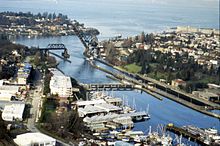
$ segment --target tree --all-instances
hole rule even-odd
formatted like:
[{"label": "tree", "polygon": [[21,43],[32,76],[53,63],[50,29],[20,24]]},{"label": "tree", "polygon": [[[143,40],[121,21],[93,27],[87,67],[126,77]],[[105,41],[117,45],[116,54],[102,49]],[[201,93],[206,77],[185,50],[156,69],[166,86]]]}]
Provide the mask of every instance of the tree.
[{"label": "tree", "polygon": [[9,137],[7,133],[7,131],[6,127],[2,118],[2,114],[0,110],[0,139],[8,139]]},{"label": "tree", "polygon": [[51,20],[52,19],[52,15],[53,14],[49,13],[48,18],[49,19]]},{"label": "tree", "polygon": [[42,17],[41,13],[38,13],[37,16],[39,18],[41,18]]},{"label": "tree", "polygon": [[57,19],[55,18],[57,17],[55,13],[53,13],[53,17],[52,15],[53,19]]},{"label": "tree", "polygon": [[40,52],[39,51],[35,54],[34,59],[34,64],[37,66],[39,66],[41,61],[40,57],[41,59]]},{"label": "tree", "polygon": [[44,12],[42,16],[45,18],[48,18],[48,12]]},{"label": "tree", "polygon": [[146,42],[145,41],[145,34],[146,33],[142,32],[139,38],[139,42],[142,43]]},{"label": "tree", "polygon": [[173,77],[172,73],[169,71],[168,73],[167,80],[166,78],[167,82],[171,83],[170,82],[172,81]]},{"label": "tree", "polygon": [[220,67],[219,65],[217,72],[218,84],[220,84]]},{"label": "tree", "polygon": [[125,39],[122,45],[123,48],[128,48],[132,46],[133,42],[131,37],[127,38],[129,39]]},{"label": "tree", "polygon": [[154,41],[154,37],[153,33],[148,34],[146,35],[146,39],[145,40],[147,44],[152,44]]}]

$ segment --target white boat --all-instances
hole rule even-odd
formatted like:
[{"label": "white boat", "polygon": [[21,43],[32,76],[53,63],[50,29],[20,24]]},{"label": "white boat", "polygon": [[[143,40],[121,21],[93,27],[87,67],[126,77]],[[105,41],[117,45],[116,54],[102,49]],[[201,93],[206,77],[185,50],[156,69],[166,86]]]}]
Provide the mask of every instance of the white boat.
[{"label": "white boat", "polygon": [[127,142],[129,142],[130,139],[128,138],[122,138],[122,141]]},{"label": "white boat", "polygon": [[161,140],[161,144],[164,146],[172,146],[172,136],[171,138],[168,134],[166,137],[165,133],[160,139]]},{"label": "white boat", "polygon": [[148,114],[145,116],[144,117],[145,120],[149,120],[151,118],[149,112],[149,104],[148,104],[146,112]]},{"label": "white boat", "polygon": [[205,129],[205,132],[210,135],[217,135],[218,134],[218,130],[213,128],[207,128],[209,129]]},{"label": "white boat", "polygon": [[144,117],[140,116],[136,116],[135,119],[137,121],[139,121],[143,120]]}]

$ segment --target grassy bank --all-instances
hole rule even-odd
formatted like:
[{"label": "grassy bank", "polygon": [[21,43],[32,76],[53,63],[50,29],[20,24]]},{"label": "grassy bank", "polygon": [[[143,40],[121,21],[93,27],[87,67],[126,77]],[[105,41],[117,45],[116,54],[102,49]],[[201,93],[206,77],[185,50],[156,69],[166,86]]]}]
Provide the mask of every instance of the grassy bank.
[{"label": "grassy bank", "polygon": [[134,63],[133,64],[129,64],[121,67],[120,68],[132,73],[139,73],[141,71],[141,67],[137,65]]}]

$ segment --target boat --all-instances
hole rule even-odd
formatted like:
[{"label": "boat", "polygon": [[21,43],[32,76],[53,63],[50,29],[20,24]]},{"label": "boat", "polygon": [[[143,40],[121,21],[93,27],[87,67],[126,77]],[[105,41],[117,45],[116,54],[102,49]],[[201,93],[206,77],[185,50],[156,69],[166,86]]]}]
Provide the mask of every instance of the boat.
[{"label": "boat", "polygon": [[144,117],[145,120],[149,120],[150,119],[150,115],[148,114],[145,116]]},{"label": "boat", "polygon": [[140,121],[144,119],[145,115],[144,117],[140,116],[136,116],[135,119],[136,121]]},{"label": "boat", "polygon": [[166,146],[172,146],[172,137],[171,137],[168,135],[163,134],[161,138],[160,137],[161,145]]},{"label": "boat", "polygon": [[121,141],[128,142],[130,141],[130,139],[126,137],[121,139],[123,140]]},{"label": "boat", "polygon": [[218,134],[218,130],[213,128],[207,128],[209,129],[205,129],[205,132],[210,135],[217,135]]},{"label": "boat", "polygon": [[145,120],[149,120],[150,119],[149,108],[149,104],[148,104],[146,112],[148,114],[145,116],[144,117]]}]

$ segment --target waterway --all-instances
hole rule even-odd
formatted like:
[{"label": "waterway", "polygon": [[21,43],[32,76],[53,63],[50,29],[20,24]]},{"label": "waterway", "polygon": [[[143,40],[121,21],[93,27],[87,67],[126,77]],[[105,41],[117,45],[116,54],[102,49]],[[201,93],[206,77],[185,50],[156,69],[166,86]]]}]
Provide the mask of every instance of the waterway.
[{"label": "waterway", "polygon": [[[173,0],[139,0],[135,1],[129,0],[111,0],[93,0],[95,1],[86,0],[78,1],[58,0],[20,1],[17,0],[5,1],[0,0],[0,11],[30,11],[35,13],[44,11],[55,12],[61,12],[69,15],[70,18],[76,19],[90,26],[98,28],[101,32],[100,39],[104,39],[112,37],[118,34],[121,34],[126,37],[126,36],[138,34],[143,31],[148,32],[157,32],[165,30],[169,27],[173,27],[179,25],[188,25],[198,27],[203,27],[218,28],[219,24],[218,11],[218,0],[196,0],[192,1],[188,0],[184,1],[178,1],[175,5]],[[139,130],[147,131],[148,127],[152,126],[155,130],[158,124],[164,124],[173,123],[179,126],[184,125],[193,125],[204,128],[210,127],[214,127],[220,130],[219,120],[205,115],[190,109],[165,98],[161,101],[156,99],[149,94],[132,91],[122,91],[118,92],[114,92],[113,95],[120,97],[125,96],[131,106],[133,103],[133,98],[135,98],[137,110],[146,110],[148,103],[150,106],[150,110],[151,120],[142,122],[136,124],[134,129]],[[83,55],[84,48],[76,36],[64,36],[62,37],[38,38],[22,38],[15,40],[18,43],[30,46],[46,47],[50,43],[64,43],[69,50],[71,63],[65,62],[60,60],[59,68],[64,71],[65,74],[75,78],[80,82],[85,83],[110,83],[114,81],[106,77],[106,74],[98,70],[91,67],[85,59]],[[113,69],[104,65],[97,63],[98,64],[113,71]],[[16,5],[19,1],[20,5]]]}]

